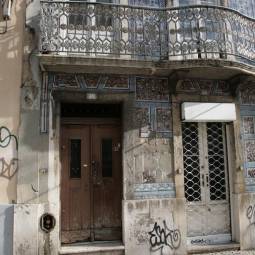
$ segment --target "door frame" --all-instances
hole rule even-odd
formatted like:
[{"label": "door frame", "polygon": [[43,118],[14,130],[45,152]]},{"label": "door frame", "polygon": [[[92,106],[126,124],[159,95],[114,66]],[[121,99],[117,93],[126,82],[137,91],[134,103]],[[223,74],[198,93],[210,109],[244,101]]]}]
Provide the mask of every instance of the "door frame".
[{"label": "door frame", "polygon": [[[176,198],[180,198],[185,199],[184,178],[182,135],[181,105],[184,102],[205,102],[228,103],[234,103],[238,104],[237,100],[232,96],[218,96],[198,95],[181,93],[177,93],[172,95],[172,101],[175,105],[172,107],[173,129],[173,141],[174,163],[174,177],[176,192]],[[235,170],[236,170],[236,165],[241,161],[240,154],[240,147],[238,139],[240,118],[238,114],[239,110],[237,105],[237,121],[228,123],[226,126],[227,148],[226,156],[228,157],[228,164],[227,166],[229,190],[230,216],[230,224],[232,241],[239,242],[239,221],[238,223],[239,212],[238,205],[236,201],[236,193],[240,193],[235,189],[235,183],[238,179],[238,175]],[[184,217],[187,218],[187,211],[184,212]]]},{"label": "door frame", "polygon": [[[191,236],[187,236],[189,246],[191,244],[199,245],[227,243],[232,241],[231,219],[232,221],[230,204],[229,171],[227,142],[226,129],[226,122],[219,122],[223,140],[222,141],[224,157],[223,166],[224,166],[225,192],[225,198],[219,200],[210,198],[210,192],[211,188],[210,183],[210,163],[209,159],[210,157],[208,145],[209,144],[208,135],[208,123],[210,127],[210,122],[191,122],[190,121],[191,125],[184,125],[184,130],[188,129],[192,126],[197,128],[197,153],[195,153],[199,160],[198,168],[200,179],[200,199],[192,201],[186,201],[187,215],[191,222],[195,222],[194,221],[192,210],[201,210],[201,212],[206,214],[201,218],[204,220],[202,225],[200,231],[196,229],[192,228],[193,230]],[[227,233],[215,233],[209,234],[214,228],[212,225],[208,224],[208,218],[211,213],[211,210],[214,210],[214,205],[217,206],[223,207],[226,214],[225,214],[229,219],[226,226]],[[192,171],[187,170],[189,174],[192,174]],[[219,127],[217,123],[216,121],[216,126]],[[189,224],[188,220],[186,224]],[[196,234],[194,234],[195,230]]]},{"label": "door frame", "polygon": [[61,176],[60,147],[61,121],[61,103],[74,103],[117,104],[121,105],[120,121],[122,132],[121,136],[122,150],[121,152],[122,156],[122,204],[122,240],[120,244],[125,245],[125,234],[127,227],[125,218],[126,218],[124,211],[124,201],[127,197],[127,185],[124,180],[127,176],[127,165],[124,163],[127,156],[125,152],[127,148],[125,142],[127,138],[124,132],[129,126],[130,112],[129,113],[130,106],[130,102],[133,102],[133,93],[118,91],[108,91],[108,93],[99,93],[99,91],[94,91],[97,95],[97,99],[87,99],[86,96],[87,91],[73,91],[62,89],[64,90],[53,90],[49,96],[48,115],[42,117],[46,121],[44,125],[48,125],[47,133],[43,134],[46,138],[48,150],[42,153],[42,157],[46,157],[46,162],[48,162],[48,166],[43,165],[39,165],[39,177],[41,182],[47,186],[41,187],[44,192],[40,198],[40,201],[45,201],[44,210],[47,210],[55,216],[56,220],[56,224],[54,229],[51,233],[51,239],[54,244],[52,251],[58,254],[62,247],[60,235],[61,231],[61,221],[60,214],[61,216],[60,191]]},{"label": "door frame", "polygon": [[[62,184],[61,165],[61,161],[60,157],[61,153],[61,147],[60,149],[61,142],[62,126],[65,125],[92,125],[90,126],[103,124],[110,125],[119,125],[120,129],[120,133],[121,139],[120,138],[121,146],[121,179],[120,177],[121,183],[120,182],[121,199],[120,204],[122,209],[123,191],[124,193],[123,176],[124,176],[123,169],[123,134],[123,121],[122,119],[123,115],[122,111],[120,118],[79,118],[65,117],[61,118],[60,114],[61,104],[62,102],[58,102],[58,108],[57,106],[58,112],[58,121],[57,119],[58,124],[59,136],[58,135],[59,155],[59,164],[60,162],[59,169],[59,243],[61,247],[63,245],[61,241],[61,226],[62,228],[61,219],[61,188]],[[122,222],[121,229],[122,227],[121,233],[122,233],[120,242],[121,241],[123,241],[123,233],[124,229],[123,218],[123,212],[121,208],[121,224]],[[122,105],[122,102],[113,102],[109,103],[105,102],[98,102],[98,101],[94,103],[110,104],[115,103],[121,105]],[[92,104],[95,102],[85,101],[84,104]],[[89,243],[93,243],[93,241],[91,242],[86,242]],[[96,241],[97,243],[101,241]],[[72,103],[76,103],[77,102],[72,102]]]}]

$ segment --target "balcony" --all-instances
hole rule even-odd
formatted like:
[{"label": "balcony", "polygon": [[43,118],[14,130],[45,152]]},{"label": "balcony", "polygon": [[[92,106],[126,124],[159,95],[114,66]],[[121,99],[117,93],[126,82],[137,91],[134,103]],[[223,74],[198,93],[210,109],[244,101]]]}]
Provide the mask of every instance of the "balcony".
[{"label": "balcony", "polygon": [[203,66],[208,64],[236,66],[240,69],[244,68],[254,72],[255,68],[255,20],[245,16],[234,10],[222,7],[210,6],[193,6],[173,8],[151,8],[123,5],[97,3],[74,1],[41,1],[41,15],[40,54],[41,62],[46,66],[59,64],[64,64],[63,58],[69,63],[83,66],[85,57],[87,65],[107,66],[114,62],[118,66],[124,64],[134,68],[138,66],[145,68],[153,63],[155,68],[169,69],[189,63]]}]

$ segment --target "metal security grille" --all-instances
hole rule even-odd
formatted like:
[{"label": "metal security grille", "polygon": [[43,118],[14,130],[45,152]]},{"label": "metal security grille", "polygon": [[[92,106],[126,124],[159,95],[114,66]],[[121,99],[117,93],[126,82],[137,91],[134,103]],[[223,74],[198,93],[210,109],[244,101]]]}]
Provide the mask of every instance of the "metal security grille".
[{"label": "metal security grille", "polygon": [[201,193],[200,176],[199,155],[198,132],[198,127],[197,123],[190,123],[186,122],[188,123],[183,123],[183,146],[184,164],[184,168],[185,194],[186,199],[190,202],[193,201],[200,201],[201,199]]},{"label": "metal security grille", "polygon": [[227,242],[231,240],[230,227],[229,201],[228,188],[227,168],[225,132],[225,123],[182,123],[183,152],[184,172],[184,179],[185,195],[187,202],[188,239],[191,244],[213,244],[221,242]]},{"label": "metal security grille", "polygon": [[209,176],[210,198],[212,200],[226,200],[226,191],[225,170],[224,147],[223,134],[223,130],[222,123],[207,123],[207,130],[208,152],[208,160]]}]

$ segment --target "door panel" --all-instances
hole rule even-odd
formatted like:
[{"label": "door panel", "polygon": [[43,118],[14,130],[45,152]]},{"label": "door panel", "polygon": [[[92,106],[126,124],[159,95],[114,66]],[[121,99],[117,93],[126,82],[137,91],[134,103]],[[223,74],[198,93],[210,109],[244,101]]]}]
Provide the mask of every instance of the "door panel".
[{"label": "door panel", "polygon": [[228,184],[225,132],[225,127],[223,123],[183,123],[182,127],[184,166],[184,172],[185,194],[187,202],[188,237],[192,240],[199,241],[199,244],[211,244],[219,240],[218,235],[227,235],[230,242],[230,222]]},{"label": "door panel", "polygon": [[94,129],[93,140],[94,138],[94,147],[93,156],[96,162],[97,168],[97,178],[94,178],[93,189],[94,197],[93,201],[94,215],[94,222],[95,240],[115,240],[121,238],[121,184],[121,159],[120,136],[119,127],[113,126],[96,125]]},{"label": "door panel", "polygon": [[62,127],[61,148],[61,162],[62,166],[61,177],[61,236],[62,243],[71,243],[79,241],[112,240],[121,240],[121,190],[122,186],[121,151],[120,143],[121,139],[120,126],[116,125],[104,124],[106,125],[65,125]]},{"label": "door panel", "polygon": [[207,235],[227,234],[230,234],[230,220],[229,203],[220,203],[218,204],[211,204],[207,206],[207,225],[208,227],[207,231]]},{"label": "door panel", "polygon": [[193,237],[200,236],[204,234],[202,233],[206,233],[207,217],[207,211],[205,206],[203,205],[195,205],[189,204],[187,207],[187,227],[188,237],[192,236]]},{"label": "door panel", "polygon": [[62,128],[61,151],[61,161],[62,165],[61,178],[61,202],[62,242],[65,243],[70,243],[80,241],[89,240],[90,236],[90,169],[90,144],[89,127],[83,127],[82,129],[78,126],[66,126]]}]

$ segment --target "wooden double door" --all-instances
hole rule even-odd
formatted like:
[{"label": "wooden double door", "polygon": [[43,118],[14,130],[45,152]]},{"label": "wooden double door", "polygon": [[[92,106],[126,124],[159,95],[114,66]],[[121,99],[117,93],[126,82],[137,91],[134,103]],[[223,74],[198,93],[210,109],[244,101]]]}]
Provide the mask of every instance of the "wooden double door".
[{"label": "wooden double door", "polygon": [[68,124],[62,125],[61,140],[61,243],[88,242],[92,241],[121,240],[121,210],[122,188],[121,148],[121,134],[120,125],[116,123],[101,123],[92,125],[72,125]]}]

